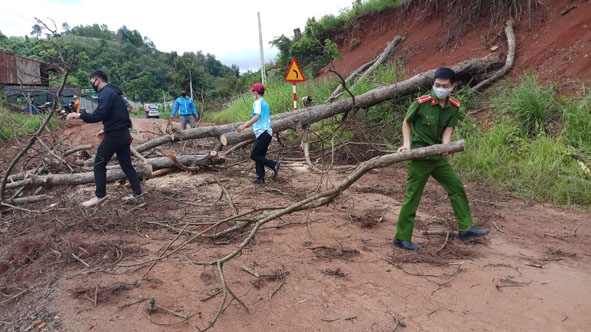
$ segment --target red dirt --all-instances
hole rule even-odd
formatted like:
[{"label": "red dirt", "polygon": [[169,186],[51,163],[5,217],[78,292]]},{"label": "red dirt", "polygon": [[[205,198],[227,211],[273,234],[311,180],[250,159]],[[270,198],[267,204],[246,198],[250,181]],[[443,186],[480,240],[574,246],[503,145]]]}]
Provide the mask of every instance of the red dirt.
[{"label": "red dirt", "polygon": [[[433,181],[428,184],[419,210],[413,240],[425,248],[417,253],[405,252],[390,245],[404,193],[406,174],[403,164],[371,171],[329,205],[306,212],[291,213],[268,223],[242,252],[224,265],[224,281],[248,308],[248,312],[235,300],[229,304],[211,331],[392,331],[399,319],[398,331],[587,331],[591,325],[591,241],[590,214],[527,201],[472,183],[465,183],[476,225],[492,229],[487,238],[463,244],[454,235],[456,224],[444,190]],[[307,170],[298,147],[286,147],[273,140],[269,156],[283,161],[278,179],[257,187],[249,183],[253,168],[246,149],[234,152],[223,166],[193,174],[177,172],[143,181],[145,207],[125,204],[118,198],[129,193],[129,188],[120,184],[108,184],[110,198],[99,209],[79,209],[78,202],[93,195],[93,185],[57,187],[48,191],[54,198],[25,207],[46,212],[2,211],[0,226],[0,331],[193,331],[206,326],[216,313],[222,294],[205,301],[220,285],[220,275],[215,268],[194,264],[230,253],[244,238],[244,234],[234,234],[218,241],[196,240],[179,248],[190,236],[176,237],[183,228],[196,232],[208,223],[257,208],[263,210],[238,220],[248,220],[259,213],[272,214],[275,207],[286,207],[342,181],[350,172],[331,171],[326,178]],[[589,23],[591,8],[587,1],[551,1],[551,10],[534,13],[531,31],[541,32],[535,40],[525,28],[518,28],[518,62],[512,75],[536,69],[542,78],[589,81]],[[345,60],[335,64],[340,72],[349,72],[381,52],[386,42],[408,30],[407,38],[398,54],[404,54],[410,75],[435,67],[486,54],[491,45],[484,42],[482,29],[467,34],[459,48],[438,52],[436,48],[440,23],[423,24],[415,11],[405,21],[397,21],[389,12],[363,23],[359,48],[344,52]],[[166,132],[167,120],[134,119],[135,145]],[[63,136],[70,147],[99,142],[92,136],[98,129],[94,124],[66,128]],[[168,149],[207,153],[208,142],[185,142],[159,148],[156,154]],[[178,252],[159,261],[150,271],[151,261],[176,248]],[[154,298],[157,309],[148,315],[149,298]],[[2,160],[10,161],[9,148],[2,148]],[[451,237],[425,234],[452,230]],[[575,5],[577,9],[560,16],[562,11]],[[262,276],[256,277],[243,268]]]},{"label": "red dirt", "polygon": [[[430,16],[425,19],[424,8],[415,7],[402,18],[394,8],[379,15],[371,15],[362,20],[352,31],[341,35],[338,39],[343,55],[343,60],[334,61],[334,69],[345,77],[363,64],[380,55],[387,44],[397,36],[402,35],[406,38],[395,54],[395,59],[406,65],[408,77],[441,66],[449,65],[472,58],[485,56],[490,53],[492,47],[497,46],[496,52],[507,52],[506,36],[498,36],[492,40],[486,40],[489,20],[484,19],[462,37],[460,45],[439,50],[439,44],[446,35],[448,26],[454,18],[450,16]],[[543,1],[544,5],[533,6],[530,18],[525,11],[517,22],[514,30],[516,37],[517,52],[514,67],[510,73],[513,78],[529,72],[537,72],[541,81],[575,84],[591,82],[591,3],[587,1],[554,0],[556,1]],[[349,47],[352,38],[361,42],[354,50]]]}]

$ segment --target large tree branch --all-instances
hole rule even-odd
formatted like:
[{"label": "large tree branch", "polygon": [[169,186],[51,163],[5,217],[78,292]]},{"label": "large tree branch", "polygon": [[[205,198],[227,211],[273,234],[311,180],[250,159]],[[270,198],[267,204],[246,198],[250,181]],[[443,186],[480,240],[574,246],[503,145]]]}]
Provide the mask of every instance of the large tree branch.
[{"label": "large tree branch", "polygon": [[[280,132],[289,129],[299,129],[311,124],[347,111],[353,107],[353,98],[349,98],[336,101],[332,103],[324,105],[317,105],[302,109],[295,112],[283,113],[271,117],[272,128],[274,132]],[[397,97],[410,94],[419,90],[419,89],[428,87],[433,83],[434,69],[416,75],[406,80],[386,86],[374,89],[360,95],[355,98],[355,103],[358,108],[367,108],[372,106]],[[498,53],[494,53],[482,58],[467,60],[451,66],[458,76],[463,77],[480,75],[488,72],[493,68],[497,67],[503,62],[504,58],[502,54]],[[222,144],[227,145],[235,144],[244,140],[249,139],[253,136],[253,130],[250,128],[240,133],[234,132],[226,132],[220,138]],[[233,128],[237,127],[237,123]]]},{"label": "large tree branch", "polygon": [[472,89],[473,92],[477,92],[484,87],[489,85],[500,78],[508,73],[511,69],[514,63],[516,52],[516,40],[515,35],[513,29],[513,20],[509,19],[506,23],[505,33],[507,37],[508,47],[508,53],[506,59],[505,65],[491,76],[485,80],[475,85]]},{"label": "large tree branch", "polygon": [[[332,201],[353,184],[366,173],[374,169],[386,167],[402,161],[443,154],[447,152],[451,153],[456,152],[460,152],[464,150],[464,139],[446,144],[442,144],[400,152],[396,152],[376,157],[359,164],[356,169],[337,185],[331,189],[314,195],[289,206],[283,209],[278,210],[270,214],[262,214],[251,219],[255,221],[254,228],[250,234],[234,252],[227,255],[221,260],[225,262],[239,252],[253,238],[258,228],[269,221],[276,219],[284,215],[298,211],[310,209],[325,205]],[[213,237],[225,236],[230,233],[240,230],[250,224],[246,222],[244,222],[218,233],[214,234]]]}]

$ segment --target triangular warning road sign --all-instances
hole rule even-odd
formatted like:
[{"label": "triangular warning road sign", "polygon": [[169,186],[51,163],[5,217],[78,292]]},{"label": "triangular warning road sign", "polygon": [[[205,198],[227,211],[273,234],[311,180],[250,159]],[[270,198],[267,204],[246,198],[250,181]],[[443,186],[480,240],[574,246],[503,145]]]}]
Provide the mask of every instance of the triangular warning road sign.
[{"label": "triangular warning road sign", "polygon": [[285,76],[285,80],[289,82],[295,83],[296,82],[304,82],[306,81],[304,76],[295,58],[293,58],[290,65],[288,70]]}]

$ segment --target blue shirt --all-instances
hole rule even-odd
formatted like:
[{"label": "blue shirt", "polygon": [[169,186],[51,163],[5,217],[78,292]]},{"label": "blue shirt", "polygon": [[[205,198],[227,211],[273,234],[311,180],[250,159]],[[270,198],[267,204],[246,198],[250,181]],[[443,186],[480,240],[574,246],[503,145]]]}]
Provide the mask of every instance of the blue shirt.
[{"label": "blue shirt", "polygon": [[179,96],[175,101],[172,113],[173,117],[176,113],[178,109],[179,111],[179,115],[183,116],[186,115],[198,115],[197,110],[193,103],[192,99],[187,97],[185,97]]},{"label": "blue shirt", "polygon": [[270,108],[268,104],[264,98],[258,98],[253,104],[251,117],[258,115],[261,117],[253,124],[253,130],[257,138],[261,134],[266,131],[272,136],[273,132],[271,127],[270,116]]}]

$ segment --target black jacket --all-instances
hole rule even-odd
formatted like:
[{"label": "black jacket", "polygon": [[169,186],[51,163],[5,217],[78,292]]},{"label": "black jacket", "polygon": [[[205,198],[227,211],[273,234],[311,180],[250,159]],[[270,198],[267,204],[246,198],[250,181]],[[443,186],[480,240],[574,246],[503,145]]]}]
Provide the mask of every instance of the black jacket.
[{"label": "black jacket", "polygon": [[125,101],[122,96],[122,90],[115,85],[107,84],[100,91],[98,97],[98,105],[95,111],[91,113],[82,112],[79,117],[85,122],[90,123],[103,122],[105,136],[112,132],[123,130],[128,130],[131,126],[131,122]]}]

